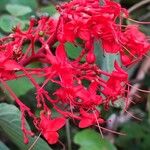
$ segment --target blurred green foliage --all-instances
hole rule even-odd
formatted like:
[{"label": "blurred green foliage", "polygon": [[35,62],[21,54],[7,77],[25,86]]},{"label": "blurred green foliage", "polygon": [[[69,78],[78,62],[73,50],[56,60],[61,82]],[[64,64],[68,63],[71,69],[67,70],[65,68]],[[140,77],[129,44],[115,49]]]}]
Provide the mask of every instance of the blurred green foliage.
[{"label": "blurred green foliage", "polygon": [[75,134],[74,138],[74,142],[79,145],[80,145],[80,149],[78,150],[116,150],[115,146],[110,142],[108,140],[101,137],[100,133],[97,132],[91,129],[85,129]]}]

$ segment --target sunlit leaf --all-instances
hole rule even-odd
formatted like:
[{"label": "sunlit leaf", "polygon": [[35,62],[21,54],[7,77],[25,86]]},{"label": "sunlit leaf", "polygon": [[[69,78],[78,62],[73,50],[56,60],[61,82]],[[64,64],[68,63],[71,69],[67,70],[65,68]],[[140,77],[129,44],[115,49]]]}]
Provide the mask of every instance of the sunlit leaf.
[{"label": "sunlit leaf", "polygon": [[50,16],[56,13],[57,11],[54,5],[50,5],[48,6],[43,7],[39,10],[43,13],[48,13]]},{"label": "sunlit leaf", "polygon": [[73,59],[77,58],[80,54],[82,49],[80,48],[82,47],[75,46],[72,44],[68,42],[68,43],[65,44],[65,47],[67,51],[68,56],[72,59]]},{"label": "sunlit leaf", "polygon": [[[33,88],[34,88],[31,82],[26,78],[19,78],[21,79],[12,80],[8,82],[8,84],[13,90],[16,94],[18,96],[20,96],[26,94],[26,92],[27,92]],[[43,78],[39,78],[41,79],[37,79],[38,83],[41,83],[43,80]]]},{"label": "sunlit leaf", "polygon": [[0,0],[0,11],[2,11],[6,9],[6,5],[9,4],[18,4],[22,5],[27,6],[35,10],[36,9],[38,5],[38,1],[36,0]]},{"label": "sunlit leaf", "polygon": [[91,129],[86,129],[84,130],[83,130],[77,133],[76,134],[74,138],[74,142],[79,145],[80,145],[80,149],[78,150],[116,150],[115,146],[108,141],[107,139],[101,138],[100,134]]},{"label": "sunlit leaf", "polygon": [[19,4],[7,4],[6,7],[6,9],[11,15],[16,16],[22,16],[32,12],[32,9],[30,7],[21,5]]}]

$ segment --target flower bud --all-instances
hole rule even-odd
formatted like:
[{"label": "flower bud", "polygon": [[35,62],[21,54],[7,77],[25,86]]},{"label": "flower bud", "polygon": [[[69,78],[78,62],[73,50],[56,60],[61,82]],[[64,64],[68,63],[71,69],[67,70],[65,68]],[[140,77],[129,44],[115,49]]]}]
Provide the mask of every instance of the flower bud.
[{"label": "flower bud", "polygon": [[39,33],[38,33],[40,37],[43,37],[44,35],[44,31],[39,31]]},{"label": "flower bud", "polygon": [[130,65],[131,63],[131,58],[130,60],[129,56],[125,55],[122,55],[121,58],[122,64],[126,66]]},{"label": "flower bud", "polygon": [[95,62],[96,58],[95,54],[91,52],[89,52],[86,57],[86,61],[91,64]]}]

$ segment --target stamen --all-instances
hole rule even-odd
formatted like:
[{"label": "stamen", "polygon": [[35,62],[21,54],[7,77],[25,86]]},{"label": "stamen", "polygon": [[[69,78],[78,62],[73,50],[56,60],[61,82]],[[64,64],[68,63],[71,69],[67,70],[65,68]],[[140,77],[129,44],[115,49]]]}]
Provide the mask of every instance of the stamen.
[{"label": "stamen", "polygon": [[98,121],[98,119],[94,110],[93,108],[93,113],[95,117],[97,123],[98,129],[99,127],[99,131],[100,133],[102,138],[104,138],[104,136],[102,132],[101,127]]},{"label": "stamen", "polygon": [[132,117],[137,120],[142,121],[142,119],[135,116],[130,112],[126,110],[123,110]]},{"label": "stamen", "polygon": [[141,24],[145,25],[143,24],[147,25],[145,24],[149,25],[150,23],[150,22],[145,22],[141,21],[143,22],[139,21],[129,18],[125,18],[131,21],[139,24]]},{"label": "stamen", "polygon": [[37,137],[33,143],[29,148],[28,150],[32,150],[35,145],[38,141],[42,133],[41,131],[40,133]]},{"label": "stamen", "polygon": [[132,56],[136,59],[138,58],[133,54],[124,46],[120,40],[119,41],[120,43],[123,48]]},{"label": "stamen", "polygon": [[[115,134],[116,134],[124,136],[127,134],[120,132],[119,132],[112,130],[102,127],[100,127],[101,129],[112,133]],[[96,124],[96,126],[97,126],[97,125]]]},{"label": "stamen", "polygon": [[144,90],[134,87],[136,86],[130,85],[128,82],[127,85],[141,92],[146,93],[150,93],[150,91],[146,90]]},{"label": "stamen", "polygon": [[62,150],[66,150],[66,148],[64,144],[59,140],[58,141],[62,146]]}]

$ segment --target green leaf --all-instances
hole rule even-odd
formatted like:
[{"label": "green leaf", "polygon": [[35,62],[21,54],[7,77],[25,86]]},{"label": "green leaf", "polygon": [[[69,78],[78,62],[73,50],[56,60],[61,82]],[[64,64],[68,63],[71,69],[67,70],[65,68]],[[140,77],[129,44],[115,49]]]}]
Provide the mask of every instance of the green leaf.
[{"label": "green leaf", "polygon": [[0,18],[0,28],[5,32],[12,32],[12,28],[17,25],[19,25],[17,24],[21,25],[22,30],[25,26],[25,24],[18,18],[8,15],[2,15]]},{"label": "green leaf", "polygon": [[4,36],[3,33],[0,32],[0,38]]},{"label": "green leaf", "polygon": [[119,55],[115,54],[113,54],[105,53],[103,57],[102,70],[104,70],[108,72],[112,72],[114,69],[114,64],[115,60],[118,62],[120,62]]},{"label": "green leaf", "polygon": [[67,51],[68,56],[72,59],[76,59],[80,54],[82,49],[81,47],[75,46],[71,43],[69,43],[69,42],[65,44],[65,47]]},{"label": "green leaf", "polygon": [[101,44],[99,42],[95,42],[94,46],[95,50],[94,50],[96,54],[97,58],[96,57],[97,61],[96,63],[100,66],[102,70],[109,72],[112,72],[114,69],[114,64],[115,60],[120,63],[120,59],[119,55],[116,54],[104,53],[104,49],[103,51]]},{"label": "green leaf", "polygon": [[77,133],[74,138],[74,142],[79,145],[80,145],[80,149],[78,150],[116,150],[115,146],[112,144],[106,139],[101,138],[99,133],[98,133],[91,129],[86,129],[84,130],[83,130]]},{"label": "green leaf", "polygon": [[22,16],[32,12],[32,9],[30,7],[21,5],[19,4],[7,4],[6,7],[6,9],[11,15],[16,16]]},{"label": "green leaf", "polygon": [[43,13],[48,13],[50,16],[56,13],[57,11],[54,5],[50,5],[48,6],[43,7],[39,10]]},{"label": "green leaf", "polygon": [[[31,82],[30,83],[29,79],[25,78],[21,78],[19,79],[8,81],[8,84],[16,94],[19,98],[20,96],[25,94],[30,90],[34,87],[33,86]],[[39,78],[41,79],[36,79],[37,82],[40,83],[43,81],[43,78]],[[19,87],[21,88],[18,88]]]},{"label": "green leaf", "polygon": [[[103,70],[110,73],[114,70],[114,64],[115,60],[121,64],[120,62],[120,58],[119,55],[116,54],[104,53],[104,49],[103,51],[102,46],[99,42],[95,42],[94,45],[94,51],[96,55],[96,64]],[[107,80],[107,77],[103,75],[101,75],[102,77],[103,78]]]},{"label": "green leaf", "polygon": [[[33,86],[30,82],[29,84],[29,80],[26,78],[19,78],[21,79],[12,80],[8,81],[8,84],[17,96],[20,97],[22,95],[26,94],[26,92],[27,92],[34,87]],[[21,88],[18,88],[19,87]]]},{"label": "green leaf", "polygon": [[10,150],[5,144],[0,141],[0,150]]},{"label": "green leaf", "polygon": [[8,0],[11,2],[9,3],[15,4],[19,4],[31,7],[32,9],[36,9],[38,5],[38,4],[37,0]]},{"label": "green leaf", "polygon": [[0,0],[0,11],[4,11],[5,9],[5,5],[10,2],[8,1],[10,0]]},{"label": "green leaf", "polygon": [[103,51],[101,46],[99,42],[95,42],[94,45],[94,50],[96,57],[96,63],[99,67],[103,67],[102,66],[103,61],[102,61],[104,56],[103,55]]},{"label": "green leaf", "polygon": [[35,10],[37,8],[38,4],[37,0],[0,0],[0,11],[4,11],[6,7],[7,4],[18,4],[22,5],[27,6]]},{"label": "green leaf", "polygon": [[[23,137],[21,127],[21,123],[20,119],[21,115],[19,110],[18,109],[18,108],[13,105],[8,104],[4,103],[1,103],[0,106],[0,130],[4,132],[13,143],[21,150],[26,150],[30,147],[37,137],[29,137],[30,142],[28,143],[30,144],[24,144],[23,139]],[[42,150],[40,149],[47,150],[52,150],[48,145],[43,139],[39,138],[38,142],[35,144],[32,150]],[[28,128],[29,130],[29,127],[27,123]]]}]

